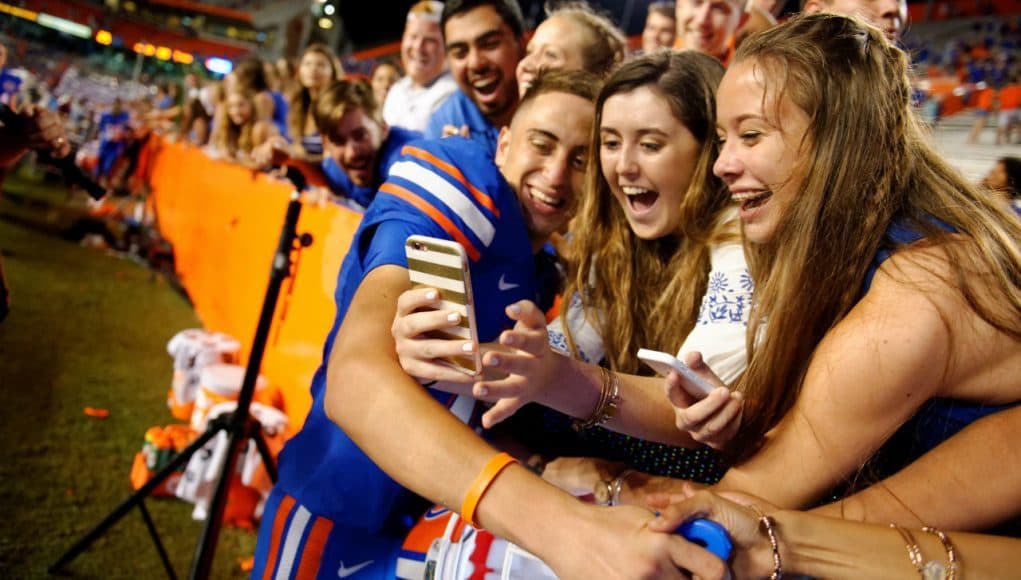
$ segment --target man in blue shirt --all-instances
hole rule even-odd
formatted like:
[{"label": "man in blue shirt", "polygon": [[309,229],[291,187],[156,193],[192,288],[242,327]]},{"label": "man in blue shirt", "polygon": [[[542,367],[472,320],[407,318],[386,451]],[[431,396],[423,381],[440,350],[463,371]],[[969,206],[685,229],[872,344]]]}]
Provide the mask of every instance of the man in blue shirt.
[{"label": "man in blue shirt", "polygon": [[380,106],[375,99],[370,85],[363,80],[341,80],[328,87],[318,98],[315,113],[316,126],[323,137],[324,154],[322,168],[330,188],[334,194],[345,197],[362,209],[368,206],[404,144],[421,137],[420,133],[398,127],[388,127],[382,118]]},{"label": "man in blue shirt", "polygon": [[13,98],[18,94],[23,79],[6,68],[7,54],[7,48],[2,44],[0,44],[0,103],[10,105]]},{"label": "man in blue shirt", "polygon": [[279,481],[268,499],[258,539],[253,577],[394,578],[398,553],[408,527],[425,509],[416,493],[439,500],[460,492],[464,472],[484,463],[494,451],[472,430],[474,399],[426,389],[399,367],[390,330],[400,293],[410,288],[404,246],[409,235],[418,234],[459,241],[469,255],[480,342],[490,342],[513,324],[504,307],[525,298],[547,302],[555,289],[538,287],[535,260],[550,235],[565,225],[581,192],[585,156],[594,115],[595,79],[585,72],[549,73],[530,90],[512,123],[501,132],[496,161],[477,143],[457,137],[412,143],[403,147],[355,235],[340,272],[336,292],[337,315],[324,347],[324,361],[312,383],[313,406],[300,433],[288,442],[280,456]]},{"label": "man in blue shirt", "polygon": [[434,113],[425,132],[426,138],[437,138],[458,133],[480,143],[494,156],[500,128],[509,124],[518,103],[518,91],[515,69],[523,54],[523,18],[517,2],[510,0],[448,0],[444,6],[441,21],[449,66],[458,88]]},{"label": "man in blue shirt", "polygon": [[130,113],[124,109],[120,97],[115,97],[110,110],[102,114],[98,123],[99,143],[98,160],[95,174],[105,182],[109,178],[114,166],[125,149],[130,118]]}]

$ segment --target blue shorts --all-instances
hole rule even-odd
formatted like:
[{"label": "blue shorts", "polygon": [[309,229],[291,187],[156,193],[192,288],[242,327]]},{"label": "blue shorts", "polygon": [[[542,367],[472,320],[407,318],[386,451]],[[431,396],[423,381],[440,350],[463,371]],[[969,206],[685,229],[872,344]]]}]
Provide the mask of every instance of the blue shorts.
[{"label": "blue shorts", "polygon": [[260,526],[251,578],[255,580],[270,579],[292,579],[299,580],[351,578],[355,580],[372,579],[394,579],[396,572],[396,564],[404,538],[371,534],[362,530],[338,526],[328,519],[312,513],[293,499],[275,487],[267,500]]}]

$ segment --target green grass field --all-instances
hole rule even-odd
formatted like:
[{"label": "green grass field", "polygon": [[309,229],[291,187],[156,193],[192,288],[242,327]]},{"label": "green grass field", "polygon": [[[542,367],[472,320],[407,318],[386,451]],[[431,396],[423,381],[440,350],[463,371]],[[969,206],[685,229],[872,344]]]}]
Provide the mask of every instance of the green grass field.
[{"label": "green grass field", "polygon": [[[34,228],[0,219],[0,248],[12,293],[12,311],[0,328],[0,473],[0,578],[46,578],[46,568],[78,538],[131,493],[127,478],[133,456],[140,449],[146,428],[173,422],[164,402],[173,369],[164,345],[176,331],[200,325],[187,302],[162,279],[137,263],[94,249],[86,249]],[[67,567],[61,578],[158,578],[165,575],[139,513],[135,509]],[[146,501],[178,575],[186,577],[202,523],[191,520],[191,505],[175,499],[157,499]],[[225,529],[217,547],[213,578],[242,578],[237,559],[253,554],[255,537],[251,532]],[[110,409],[110,418],[100,420],[83,414],[86,406]]]}]

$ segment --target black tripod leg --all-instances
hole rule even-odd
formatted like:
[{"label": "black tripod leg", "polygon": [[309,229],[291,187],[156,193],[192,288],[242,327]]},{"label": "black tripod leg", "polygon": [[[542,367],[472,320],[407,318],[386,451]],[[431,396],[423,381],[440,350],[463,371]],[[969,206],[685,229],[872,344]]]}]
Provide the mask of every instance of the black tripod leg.
[{"label": "black tripod leg", "polygon": [[277,481],[277,470],[271,453],[265,440],[260,431],[256,427],[250,435],[250,437],[255,443],[265,469],[271,481],[275,484]]},{"label": "black tripod leg", "polygon": [[138,501],[138,506],[144,522],[156,548],[162,563],[170,580],[176,580],[176,575],[167,553],[159,537],[154,523],[145,505],[144,500]]},{"label": "black tripod leg", "polygon": [[232,428],[228,434],[228,447],[215,484],[214,491],[207,509],[206,521],[196,547],[196,551],[189,576],[191,580],[204,580],[208,578],[215,552],[215,548],[222,525],[222,519],[228,496],[230,485],[237,466],[237,461],[246,435],[243,424],[240,428]]},{"label": "black tripod leg", "polygon": [[216,434],[218,430],[207,430],[158,472],[144,485],[107,515],[104,519],[82,537],[52,565],[47,569],[50,574],[55,573],[85,550],[110,527],[124,516],[133,507],[138,504],[180,467],[185,464],[195,452],[202,447]]},{"label": "black tripod leg", "polygon": [[230,417],[228,447],[207,513],[207,519],[199,540],[189,576],[191,580],[206,580],[209,576],[220,530],[230,482],[236,469],[236,461],[249,433],[249,412],[266,344],[271,327],[282,282],[290,273],[290,256],[294,249],[294,242],[297,237],[295,229],[301,209],[300,194],[296,191],[291,195],[278,244],[272,263],[269,282],[265,294],[235,412]]}]

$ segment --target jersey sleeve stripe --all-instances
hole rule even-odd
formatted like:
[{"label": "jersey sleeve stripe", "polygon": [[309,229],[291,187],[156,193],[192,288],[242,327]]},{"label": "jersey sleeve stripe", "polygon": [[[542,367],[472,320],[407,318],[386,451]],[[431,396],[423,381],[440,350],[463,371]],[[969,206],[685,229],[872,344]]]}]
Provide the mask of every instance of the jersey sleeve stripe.
[{"label": "jersey sleeve stripe", "polygon": [[452,165],[440,159],[434,155],[420,148],[411,146],[403,146],[402,153],[416,158],[426,162],[432,165],[463,185],[472,195],[478,203],[493,213],[496,218],[500,219],[500,211],[493,199],[489,196],[470,183],[459,169]]},{"label": "jersey sleeve stripe", "polygon": [[332,520],[322,517],[317,517],[310,530],[303,549],[295,580],[313,580],[317,578],[325,546],[333,526]]},{"label": "jersey sleeve stripe", "polygon": [[296,509],[287,530],[282,549],[280,551],[280,560],[275,576],[275,580],[288,580],[291,576],[302,544],[302,540],[312,516],[308,509],[299,504]]},{"label": "jersey sleeve stripe", "polygon": [[262,580],[268,580],[272,578],[279,554],[280,543],[282,538],[285,525],[296,502],[292,496],[285,495],[281,500],[274,515],[274,519],[271,536],[271,542],[267,554],[267,560]]},{"label": "jersey sleeve stripe", "polygon": [[471,199],[449,181],[439,174],[425,166],[413,161],[406,160],[397,162],[391,166],[389,174],[390,178],[400,178],[409,181],[438,199],[466,224],[481,242],[488,247],[495,235],[495,226]]},{"label": "jersey sleeve stripe", "polygon": [[404,188],[391,182],[386,182],[380,186],[379,191],[395,196],[410,204],[428,216],[454,239],[464,247],[471,261],[478,261],[481,257],[481,253],[461,230],[444,214],[419,196]]}]

